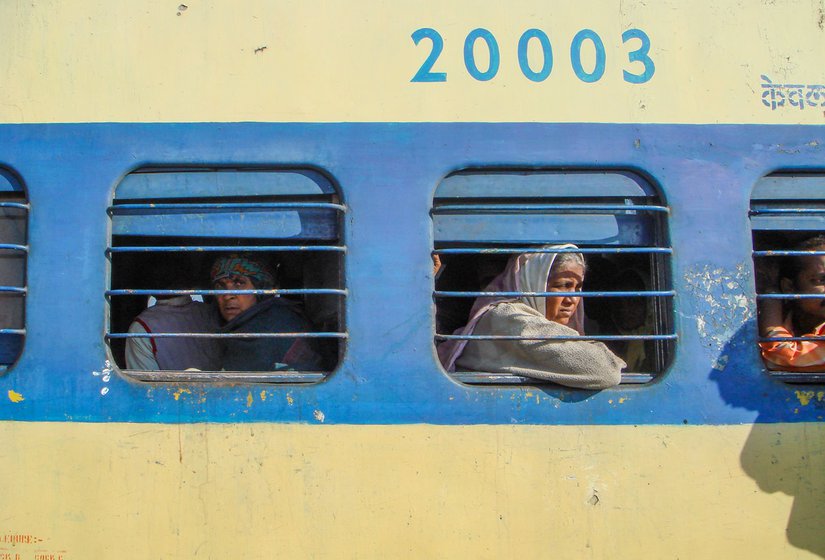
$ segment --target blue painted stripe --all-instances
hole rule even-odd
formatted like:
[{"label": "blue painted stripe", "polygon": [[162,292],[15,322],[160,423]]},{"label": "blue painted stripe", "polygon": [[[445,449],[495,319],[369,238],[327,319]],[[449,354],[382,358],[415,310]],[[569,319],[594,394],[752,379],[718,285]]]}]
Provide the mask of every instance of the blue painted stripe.
[{"label": "blue painted stripe", "polygon": [[[25,421],[158,422],[316,422],[316,410],[331,424],[541,424],[546,425],[723,424],[823,422],[825,403],[817,397],[823,384],[785,382],[765,369],[758,352],[750,234],[746,215],[754,185],[761,177],[782,169],[825,171],[825,126],[496,123],[261,123],[0,125],[0,162],[21,178],[32,206],[28,229],[26,343],[19,361],[0,376],[0,396],[15,390],[22,402],[0,401],[0,419]],[[141,381],[114,371],[105,341],[108,231],[106,215],[116,184],[138,165],[174,166],[316,168],[335,181],[348,212],[333,211],[348,252],[342,275],[349,296],[343,321],[349,337],[337,368],[320,383],[280,382],[278,377],[247,375],[264,386],[245,381],[212,383],[167,375],[167,382]],[[440,368],[434,350],[433,253],[433,195],[445,176],[471,169],[556,170],[631,169],[647,177],[671,211],[620,223],[611,215],[613,232],[605,242],[617,246],[651,247],[641,239],[621,244],[618,234],[629,235],[634,227],[660,221],[674,247],[665,275],[672,280],[675,342],[673,364],[652,382],[594,393],[532,382],[516,386],[472,386],[457,382]],[[11,329],[8,337],[22,338],[23,330]]]}]

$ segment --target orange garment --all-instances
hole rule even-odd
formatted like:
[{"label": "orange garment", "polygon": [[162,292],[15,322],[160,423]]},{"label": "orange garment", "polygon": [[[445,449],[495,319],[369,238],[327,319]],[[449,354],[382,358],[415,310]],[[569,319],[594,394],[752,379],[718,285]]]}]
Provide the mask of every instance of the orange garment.
[{"label": "orange garment", "polygon": [[[760,342],[761,353],[769,369],[778,369],[799,372],[810,372],[825,371],[825,340],[815,340],[811,341],[786,341]],[[775,327],[767,333],[767,337],[794,337],[792,317],[790,313],[786,318],[784,325]],[[816,327],[813,332],[804,334],[800,336],[825,336],[825,322]]]}]

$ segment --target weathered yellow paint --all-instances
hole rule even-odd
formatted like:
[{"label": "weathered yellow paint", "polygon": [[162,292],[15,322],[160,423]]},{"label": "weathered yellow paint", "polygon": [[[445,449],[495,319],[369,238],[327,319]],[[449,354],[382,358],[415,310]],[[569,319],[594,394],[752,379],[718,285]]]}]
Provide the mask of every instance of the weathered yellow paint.
[{"label": "weathered yellow paint", "polygon": [[[17,542],[13,548],[29,557],[32,550],[63,551],[64,559],[324,558],[814,558],[825,554],[825,429],[822,424],[783,424],[744,426],[635,426],[569,427],[515,426],[318,426],[286,424],[176,425],[146,424],[1,423],[0,480],[4,480],[0,533],[43,539],[35,545]],[[0,539],[0,551],[13,547]]]},{"label": "weathered yellow paint", "polygon": [[810,404],[811,401],[815,399],[821,403],[825,398],[825,392],[821,391],[817,392],[813,391],[804,391],[796,390],[795,393],[797,398],[802,406],[806,406]]},{"label": "weathered yellow paint", "polygon": [[191,390],[184,388],[178,388],[173,394],[173,396],[176,401],[180,399],[182,395],[186,394],[190,394],[191,396]]},{"label": "weathered yellow paint", "polygon": [[19,403],[25,400],[22,394],[19,393],[13,390],[9,390],[7,393],[9,400],[14,403]]},{"label": "weathered yellow paint", "polygon": [[[780,84],[825,84],[825,9],[819,0],[694,0],[586,0],[548,3],[535,0],[515,0],[503,6],[499,0],[392,2],[381,0],[249,0],[240,4],[230,0],[189,0],[185,12],[169,1],[113,2],[109,0],[6,0],[0,4],[0,75],[4,77],[0,103],[0,122],[192,122],[279,121],[302,122],[373,121],[483,121],[723,123],[824,123],[823,108],[772,110],[761,103],[761,74]],[[490,82],[474,81],[463,66],[463,43],[470,29],[489,28],[500,46],[501,68]],[[586,27],[600,34],[606,49],[606,72],[600,81],[587,85],[576,78],[569,63],[572,36]],[[545,31],[553,45],[554,69],[543,83],[529,82],[519,70],[516,47],[521,34],[532,27]],[[650,36],[656,71],[652,81],[638,86],[624,82],[622,70],[639,71],[626,57],[638,44],[622,45],[622,31],[640,28]],[[444,50],[433,70],[448,73],[446,83],[413,83],[409,82],[431,51],[429,40],[415,46],[410,33],[421,27],[433,27],[444,37]],[[478,46],[479,67],[486,69],[486,53]],[[593,49],[587,46],[583,63],[590,69]],[[532,45],[533,65],[539,67],[538,46]]]}]

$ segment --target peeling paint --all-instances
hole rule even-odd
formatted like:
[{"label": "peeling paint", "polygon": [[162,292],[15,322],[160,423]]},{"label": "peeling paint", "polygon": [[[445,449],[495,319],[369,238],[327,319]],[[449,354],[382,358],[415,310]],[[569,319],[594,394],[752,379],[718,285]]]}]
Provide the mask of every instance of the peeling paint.
[{"label": "peeling paint", "polygon": [[191,394],[191,390],[184,388],[179,388],[178,390],[173,393],[173,397],[177,402],[179,400],[182,394]]},{"label": "peeling paint", "polygon": [[325,419],[325,416],[323,412],[319,410],[314,410],[313,415],[316,420],[323,423]]},{"label": "peeling paint", "polygon": [[713,369],[720,371],[724,371],[727,365],[730,357],[726,354],[719,356],[713,365]]},{"label": "peeling paint", "polygon": [[[751,284],[749,269],[745,264],[740,263],[732,270],[708,264],[698,265],[687,271],[685,275],[685,281],[691,298],[698,300],[697,313],[693,318],[704,347],[714,354],[718,353],[744,323],[752,318],[755,306],[751,303],[750,290],[745,288]],[[723,370],[727,363],[727,356],[721,356],[715,361],[714,369]]]},{"label": "peeling paint", "polygon": [[287,404],[290,406],[291,406],[294,404],[294,400],[290,393],[286,395]]},{"label": "peeling paint", "polygon": [[260,395],[261,399],[261,403],[262,402],[266,400],[266,391],[262,390]]},{"label": "peeling paint", "polygon": [[251,407],[254,402],[254,398],[252,393],[253,392],[249,391],[246,400],[246,405],[248,408]]},{"label": "peeling paint", "polygon": [[9,400],[13,403],[19,403],[25,400],[22,394],[18,393],[13,390],[9,390],[8,392],[8,396]]},{"label": "peeling paint", "polygon": [[807,406],[814,400],[822,403],[825,399],[825,391],[821,391],[817,392],[813,391],[806,391],[796,390],[795,394],[801,406]]},{"label": "peeling paint", "polygon": [[620,404],[624,404],[628,399],[628,397],[620,397],[618,403]]},{"label": "peeling paint", "polygon": [[[111,363],[108,359],[104,363],[104,367],[99,371],[92,371],[92,377],[99,377],[104,384],[108,384],[111,379],[112,368]],[[105,396],[109,391],[109,387],[104,385],[100,390],[100,395]]]}]

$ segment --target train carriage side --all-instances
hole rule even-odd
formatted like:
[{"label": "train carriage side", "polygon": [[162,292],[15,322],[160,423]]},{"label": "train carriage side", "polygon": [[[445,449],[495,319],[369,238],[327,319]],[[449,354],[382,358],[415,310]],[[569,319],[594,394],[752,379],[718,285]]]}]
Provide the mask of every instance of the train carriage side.
[{"label": "train carriage side", "polygon": [[[517,3],[507,15],[493,5],[393,6],[367,1],[357,14],[341,4],[253,3],[244,14],[224,5],[150,3],[139,9],[83,0],[76,6],[8,4],[0,10],[13,50],[0,58],[13,82],[0,102],[0,329],[0,478],[6,482],[0,508],[0,558],[170,558],[557,557],[825,558],[825,391],[822,372],[769,372],[759,356],[756,302],[779,296],[756,292],[754,267],[799,239],[825,230],[825,129],[821,124],[825,77],[813,62],[823,53],[817,7],[789,0],[783,6],[732,4],[736,15],[703,1],[692,7],[597,1],[544,14],[533,2]],[[582,291],[590,338],[610,344],[630,362],[620,385],[599,392],[567,388],[498,372],[445,372],[435,350],[466,318],[469,304],[510,255],[573,241],[588,260],[588,280]],[[208,272],[216,256],[231,251],[262,255],[277,265],[278,285],[256,294],[302,304],[311,325],[294,332],[266,331],[261,339],[307,339],[320,351],[317,365],[303,369],[152,372],[128,366],[124,350],[132,318],[159,296],[217,297]],[[611,313],[619,302],[645,305],[644,328],[615,326]],[[422,54],[441,39],[443,54],[422,65]],[[637,285],[615,282],[632,268]],[[301,47],[302,61],[290,60],[288,46]],[[767,72],[798,72],[767,83]],[[722,45],[730,57],[708,57]],[[33,61],[18,55],[29,44]],[[145,35],[123,33],[127,23]]]}]

